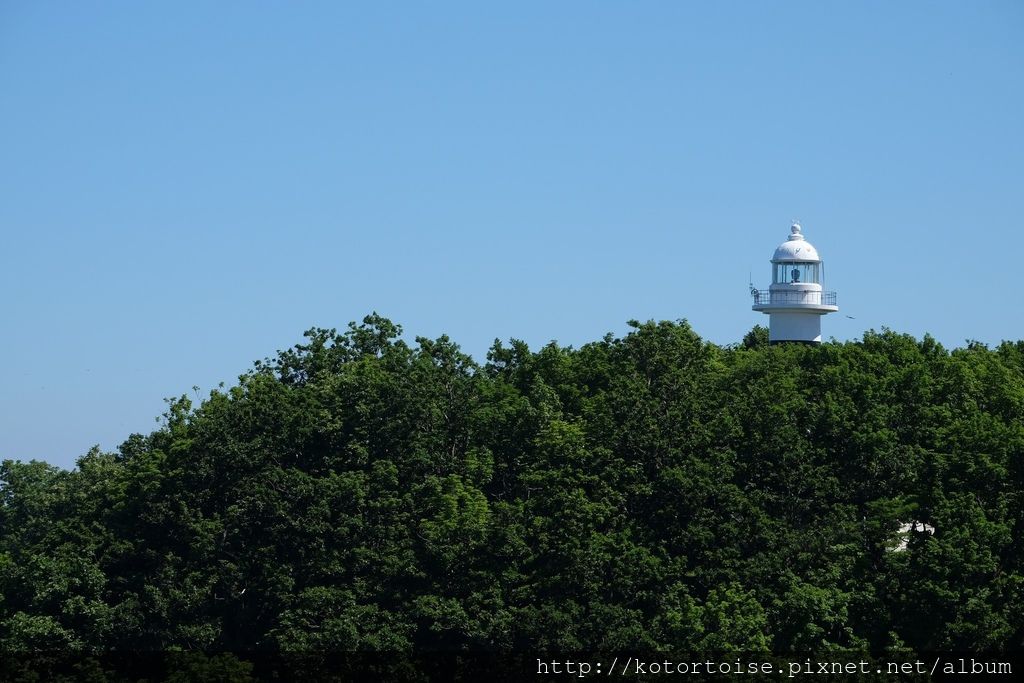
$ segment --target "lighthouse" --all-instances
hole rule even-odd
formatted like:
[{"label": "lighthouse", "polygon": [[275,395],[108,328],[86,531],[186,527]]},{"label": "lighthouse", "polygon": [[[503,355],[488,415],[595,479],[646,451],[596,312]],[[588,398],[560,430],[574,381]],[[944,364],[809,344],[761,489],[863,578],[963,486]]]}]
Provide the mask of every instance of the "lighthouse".
[{"label": "lighthouse", "polygon": [[838,311],[835,292],[823,292],[824,265],[815,248],[804,237],[799,223],[793,223],[788,239],[776,249],[772,258],[772,281],[768,290],[759,290],[752,287],[753,304],[752,309],[769,315],[769,338],[771,343],[790,342],[821,343],[821,317],[829,313]]}]

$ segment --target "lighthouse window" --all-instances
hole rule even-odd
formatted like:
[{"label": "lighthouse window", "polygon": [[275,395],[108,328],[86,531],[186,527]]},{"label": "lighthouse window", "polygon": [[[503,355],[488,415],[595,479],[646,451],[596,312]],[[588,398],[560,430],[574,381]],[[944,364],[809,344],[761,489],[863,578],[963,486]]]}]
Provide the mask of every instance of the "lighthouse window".
[{"label": "lighthouse window", "polygon": [[775,264],[773,278],[773,283],[815,283],[820,284],[819,271],[819,263],[784,262]]}]

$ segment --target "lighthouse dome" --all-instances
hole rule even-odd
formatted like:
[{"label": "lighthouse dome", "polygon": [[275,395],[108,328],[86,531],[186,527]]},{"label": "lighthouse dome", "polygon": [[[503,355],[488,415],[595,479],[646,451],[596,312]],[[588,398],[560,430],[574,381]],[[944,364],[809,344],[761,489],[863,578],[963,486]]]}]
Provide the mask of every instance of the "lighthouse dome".
[{"label": "lighthouse dome", "polygon": [[799,223],[794,223],[791,227],[791,233],[787,241],[782,243],[775,251],[772,260],[774,262],[820,262],[820,258],[815,248],[801,235],[801,227]]}]

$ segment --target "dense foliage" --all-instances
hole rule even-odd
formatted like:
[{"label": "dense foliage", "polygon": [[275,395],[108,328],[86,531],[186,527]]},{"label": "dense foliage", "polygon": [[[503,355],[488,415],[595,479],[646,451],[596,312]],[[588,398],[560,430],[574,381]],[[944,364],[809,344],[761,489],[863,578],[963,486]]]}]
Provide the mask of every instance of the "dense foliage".
[{"label": "dense foliage", "polygon": [[[946,350],[932,339],[870,331],[858,342],[768,346],[764,329],[755,328],[739,346],[723,348],[703,341],[684,323],[633,323],[632,333],[571,349],[551,344],[534,353],[523,342],[495,343],[484,366],[476,364],[446,337],[406,345],[392,322],[373,315],[342,333],[319,329],[194,407],[186,398],[173,400],[158,431],[130,437],[116,453],[88,452],[70,472],[39,462],[5,462],[0,469],[0,649],[526,650],[767,649],[783,652],[827,647],[1017,649],[1024,636],[1024,342]],[[901,523],[920,523],[900,540]]]}]

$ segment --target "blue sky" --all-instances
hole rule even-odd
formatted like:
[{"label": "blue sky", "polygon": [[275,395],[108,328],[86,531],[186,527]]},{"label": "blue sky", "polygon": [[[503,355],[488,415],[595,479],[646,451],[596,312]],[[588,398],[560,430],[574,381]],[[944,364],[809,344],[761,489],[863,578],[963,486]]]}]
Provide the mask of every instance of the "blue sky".
[{"label": "blue sky", "polygon": [[39,458],[67,467],[93,444],[112,449],[131,433],[151,431],[167,397],[232,382],[256,360],[297,342],[309,326],[340,327],[374,310],[402,324],[409,337],[448,334],[479,360],[495,338],[578,345],[627,329],[627,319],[685,319],[714,343],[732,343],[766,317],[749,310],[748,273],[766,287],[771,253],[797,217],[827,263],[827,288],[837,290],[841,312],[823,319],[823,335],[845,340],[884,326],[919,336],[929,331],[947,346],[1024,338],[1021,258],[1024,253],[1024,2],[563,2],[467,3],[37,2],[0,3],[0,354],[8,364],[0,388],[0,458]]}]

